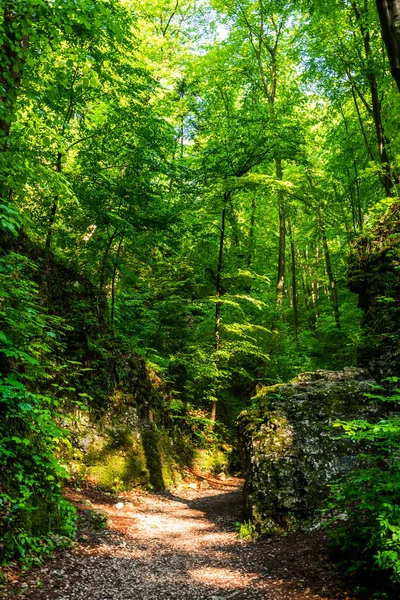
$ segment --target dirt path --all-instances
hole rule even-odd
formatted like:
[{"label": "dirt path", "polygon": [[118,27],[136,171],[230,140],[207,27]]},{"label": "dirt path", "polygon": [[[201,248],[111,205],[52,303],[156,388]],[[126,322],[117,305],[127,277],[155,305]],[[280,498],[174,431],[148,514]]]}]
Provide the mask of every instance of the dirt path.
[{"label": "dirt path", "polygon": [[[337,571],[327,556],[327,543],[323,534],[295,535],[252,543],[239,540],[233,523],[240,517],[241,495],[237,480],[222,484],[215,482],[210,489],[196,490],[186,486],[176,490],[174,494],[162,495],[132,493],[108,496],[93,492],[73,494],[74,500],[82,507],[106,510],[110,518],[109,528],[103,531],[81,534],[79,547],[72,551],[59,554],[53,561],[31,573],[14,585],[14,591],[8,590],[3,598],[26,598],[30,600],[157,600],[170,599],[193,600],[201,599],[220,600],[231,598],[237,600],[327,600],[350,599]],[[115,508],[118,502],[124,503],[123,508]]]}]

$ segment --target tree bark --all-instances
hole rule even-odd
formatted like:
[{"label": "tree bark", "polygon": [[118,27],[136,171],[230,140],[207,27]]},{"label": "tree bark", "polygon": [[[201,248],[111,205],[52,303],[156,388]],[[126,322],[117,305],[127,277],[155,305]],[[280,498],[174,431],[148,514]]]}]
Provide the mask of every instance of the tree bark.
[{"label": "tree bark", "polygon": [[329,287],[333,305],[333,309],[336,326],[339,330],[341,328],[338,298],[336,283],[334,279],[331,261],[329,248],[327,240],[325,226],[321,217],[320,217],[319,221],[322,240],[324,251],[326,267],[329,283]]},{"label": "tree bark", "polygon": [[292,291],[293,305],[294,323],[295,331],[296,345],[298,348],[299,338],[299,324],[298,301],[297,283],[296,270],[296,263],[295,246],[292,231],[291,224],[288,219],[288,228],[290,244],[291,252],[291,259],[292,281]]},{"label": "tree bark", "polygon": [[[278,307],[282,306],[284,291],[285,267],[286,234],[286,224],[284,206],[284,199],[282,191],[278,189],[279,229],[279,244],[278,267],[278,272],[276,294],[276,303]],[[282,164],[280,159],[276,159],[276,176],[279,181],[282,181],[283,176],[282,169]]]},{"label": "tree bark", "polygon": [[[216,356],[216,361],[218,364],[218,354],[221,346],[220,341],[221,306],[221,302],[220,299],[223,293],[222,286],[222,275],[224,250],[225,234],[226,216],[229,200],[232,192],[225,192],[223,199],[223,207],[221,215],[221,220],[220,237],[217,269],[216,282],[216,302],[215,317],[214,340],[214,345]],[[216,422],[217,406],[217,401],[213,399],[210,418],[212,422]]]},{"label": "tree bark", "polygon": [[400,0],[376,0],[376,3],[381,25],[381,29],[382,35],[386,48],[392,75],[400,93]]}]

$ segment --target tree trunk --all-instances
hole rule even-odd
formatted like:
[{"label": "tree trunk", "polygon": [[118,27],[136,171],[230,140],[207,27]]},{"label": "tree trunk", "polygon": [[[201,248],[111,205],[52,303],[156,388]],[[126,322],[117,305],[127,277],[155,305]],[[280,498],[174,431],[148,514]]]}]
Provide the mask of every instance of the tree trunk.
[{"label": "tree trunk", "polygon": [[361,34],[363,39],[366,62],[365,67],[370,89],[372,105],[372,111],[376,134],[379,156],[382,168],[381,180],[386,192],[386,196],[391,196],[391,190],[394,184],[391,166],[389,160],[387,148],[388,142],[385,136],[381,112],[381,102],[379,98],[378,85],[375,73],[370,41],[370,33],[363,21],[362,16],[355,2],[352,2],[352,6],[359,24]]},{"label": "tree trunk", "polygon": [[316,327],[316,318],[315,311],[310,306],[309,299],[311,296],[311,292],[307,284],[306,279],[306,269],[303,262],[304,258],[301,253],[299,249],[297,249],[298,264],[299,264],[301,275],[303,294],[304,303],[306,310],[307,317],[309,325],[309,329],[311,334],[315,335]]},{"label": "tree trunk", "polygon": [[338,296],[337,292],[336,283],[334,279],[330,256],[330,253],[326,235],[325,226],[323,222],[321,216],[319,220],[322,240],[324,251],[327,275],[329,280],[329,287],[333,305],[333,308],[336,326],[339,330],[341,328],[339,310]]},{"label": "tree trunk", "polygon": [[118,229],[115,229],[115,230],[111,235],[107,244],[105,252],[102,259],[100,271],[99,286],[100,292],[102,292],[104,288],[105,282],[105,271],[107,262],[108,254],[111,248],[113,242],[119,233]]},{"label": "tree trunk", "polygon": [[[215,318],[214,341],[214,345],[216,356],[216,361],[218,364],[218,354],[221,346],[220,343],[220,333],[221,311],[221,303],[220,299],[222,295],[222,277],[223,259],[225,236],[225,229],[227,206],[232,192],[230,191],[224,194],[223,201],[223,207],[221,217],[220,239],[219,246],[219,250],[216,280],[216,303]],[[210,418],[212,422],[216,422],[216,400],[213,399]]]},{"label": "tree trunk", "polygon": [[[56,218],[57,209],[58,207],[59,197],[60,196],[56,195],[53,200],[53,204],[51,208],[48,228],[45,245],[45,251],[47,255],[50,251],[51,243],[54,229],[54,225]],[[57,154],[56,167],[56,171],[61,174],[62,168],[62,155],[59,150]]]},{"label": "tree trunk", "polygon": [[[356,157],[353,150],[353,165],[354,173],[355,195],[353,191],[353,184],[350,175],[350,170],[347,168],[351,204],[353,225],[354,233],[356,233],[357,227],[357,220],[361,231],[363,228],[362,215],[362,211],[360,197],[360,192],[358,172]],[[358,109],[357,98],[356,100],[353,84],[352,86],[353,99],[356,106],[360,125],[365,136],[365,133],[362,124],[361,116]],[[340,109],[348,138],[350,139],[350,134],[346,118],[343,109]]]},{"label": "tree trunk", "polygon": [[375,77],[372,73],[369,78],[371,90],[373,109],[373,114],[378,146],[380,160],[382,167],[382,181],[387,197],[391,196],[391,190],[394,184],[391,173],[391,168],[387,151],[386,140],[384,133],[384,129],[381,116],[381,104],[379,98],[377,81]]},{"label": "tree trunk", "polygon": [[356,210],[353,186],[353,184],[351,180],[350,171],[348,167],[346,167],[347,176],[350,199],[351,210],[352,220],[353,233],[356,234],[357,230],[356,219]]},{"label": "tree trunk", "polygon": [[356,191],[357,204],[358,220],[359,226],[361,231],[363,231],[363,218],[361,202],[360,187],[358,171],[357,164],[357,162],[354,158],[353,163],[354,171],[355,175]]},{"label": "tree trunk", "polygon": [[377,7],[381,25],[382,36],[385,44],[389,60],[392,75],[400,93],[400,0],[376,0]]},{"label": "tree trunk", "polygon": [[114,265],[111,287],[111,305],[110,322],[111,328],[113,331],[114,325],[115,300],[115,283],[121,249],[125,234],[123,233],[118,246],[117,253]]},{"label": "tree trunk", "polygon": [[311,300],[315,317],[315,323],[317,323],[319,318],[319,282],[318,278],[319,258],[319,248],[318,243],[316,243],[315,252],[315,273],[314,273],[309,256],[308,245],[306,247],[305,254],[306,268],[308,273],[309,279],[310,284],[307,286],[308,290],[308,296]]},{"label": "tree trunk", "polygon": [[319,314],[318,310],[320,289],[319,282],[319,273],[320,255],[318,241],[315,248],[315,277],[313,281],[313,298],[316,316],[317,320],[319,318]]},{"label": "tree trunk", "polygon": [[359,124],[362,136],[369,156],[372,161],[375,162],[375,157],[371,149],[365,130],[356,95],[354,88],[354,84],[352,82],[351,88],[353,100],[356,110]]},{"label": "tree trunk", "polygon": [[[279,245],[278,268],[278,272],[276,294],[276,303],[278,307],[282,306],[284,290],[285,266],[286,233],[286,228],[284,206],[284,199],[282,191],[279,188],[278,193],[279,226]],[[282,167],[281,159],[276,159],[276,176],[278,181],[282,181],[283,176]]]},{"label": "tree trunk", "polygon": [[256,206],[255,195],[252,196],[251,207],[250,227],[249,232],[249,244],[247,264],[248,268],[250,268],[252,264],[254,256],[254,234],[255,222]]},{"label": "tree trunk", "polygon": [[298,348],[299,338],[299,324],[298,301],[297,283],[296,272],[296,261],[295,248],[291,225],[290,221],[288,219],[288,229],[290,242],[291,254],[292,285],[293,308],[296,345]]}]

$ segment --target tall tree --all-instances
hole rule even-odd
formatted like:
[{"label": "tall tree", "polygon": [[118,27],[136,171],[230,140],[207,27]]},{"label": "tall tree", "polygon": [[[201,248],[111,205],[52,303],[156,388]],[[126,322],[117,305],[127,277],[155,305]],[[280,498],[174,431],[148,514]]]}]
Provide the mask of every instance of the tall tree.
[{"label": "tall tree", "polygon": [[396,82],[399,92],[400,92],[400,0],[376,0],[376,2],[382,30],[382,36],[385,43],[390,65],[392,75]]}]

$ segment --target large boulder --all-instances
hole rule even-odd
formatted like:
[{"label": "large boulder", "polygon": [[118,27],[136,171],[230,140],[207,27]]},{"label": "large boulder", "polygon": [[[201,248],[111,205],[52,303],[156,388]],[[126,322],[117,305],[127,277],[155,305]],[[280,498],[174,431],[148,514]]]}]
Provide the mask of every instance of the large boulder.
[{"label": "large boulder", "polygon": [[241,413],[238,420],[239,444],[244,465],[246,482],[244,494],[245,518],[251,520],[259,531],[270,533],[295,528],[315,515],[316,510],[328,493],[330,484],[334,478],[350,469],[355,463],[355,453],[351,442],[341,439],[333,426],[336,421],[371,416],[375,409],[366,401],[365,394],[370,391],[374,382],[364,369],[346,368],[340,372],[320,371],[302,374],[288,384],[263,388],[259,391],[253,407]]}]

